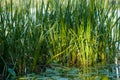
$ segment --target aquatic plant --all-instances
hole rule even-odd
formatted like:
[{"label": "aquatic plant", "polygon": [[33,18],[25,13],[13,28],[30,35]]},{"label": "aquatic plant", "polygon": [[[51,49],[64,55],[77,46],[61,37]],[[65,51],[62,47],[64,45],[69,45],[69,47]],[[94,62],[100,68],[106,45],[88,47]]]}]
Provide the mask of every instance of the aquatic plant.
[{"label": "aquatic plant", "polygon": [[32,72],[40,72],[44,71],[46,66],[48,66],[52,63],[58,63],[66,66],[79,67],[85,67],[92,66],[99,63],[105,64],[112,63],[114,62],[114,58],[119,50],[120,34],[120,18],[118,15],[118,9],[119,9],[117,5],[109,4],[110,2],[107,0],[104,2],[103,0],[97,1],[99,0],[88,0],[90,1],[84,0],[49,0],[45,3],[44,0],[30,0],[24,1],[20,0],[14,1],[16,0],[0,0],[0,68],[4,70],[0,71],[2,73],[1,77],[6,76],[10,77],[12,71],[14,74],[14,72],[18,75],[23,75]]}]

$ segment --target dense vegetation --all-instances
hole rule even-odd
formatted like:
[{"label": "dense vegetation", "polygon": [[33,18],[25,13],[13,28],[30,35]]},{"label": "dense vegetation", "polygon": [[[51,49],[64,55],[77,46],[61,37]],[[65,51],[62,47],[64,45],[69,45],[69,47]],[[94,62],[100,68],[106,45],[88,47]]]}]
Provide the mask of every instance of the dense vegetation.
[{"label": "dense vegetation", "polygon": [[55,64],[55,63],[71,67],[84,67],[93,66],[100,63],[105,64],[109,64],[114,62],[114,58],[119,49],[120,37],[120,18],[118,15],[118,6],[113,4],[109,4],[109,0],[88,0],[90,1],[84,0],[48,0],[48,2],[44,3],[44,0],[33,0],[24,0],[26,1],[18,0],[0,0],[0,71],[1,74],[0,77],[10,77],[10,75],[22,75],[34,72],[36,73],[44,71],[46,66],[50,66],[50,64]]}]

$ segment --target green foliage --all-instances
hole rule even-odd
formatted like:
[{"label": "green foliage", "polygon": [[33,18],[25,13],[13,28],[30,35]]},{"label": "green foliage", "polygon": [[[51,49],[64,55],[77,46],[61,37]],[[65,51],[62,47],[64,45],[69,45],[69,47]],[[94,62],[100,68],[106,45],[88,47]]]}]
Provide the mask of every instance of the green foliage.
[{"label": "green foliage", "polygon": [[[109,63],[113,62],[114,58],[116,54],[119,49],[120,35],[120,18],[117,14],[118,7],[115,5],[110,5],[108,0],[105,1],[101,0],[88,0],[90,1],[84,0],[49,0],[45,3],[44,0],[29,0],[25,1],[19,0],[16,1],[12,0],[4,0],[0,1],[0,67],[7,69],[2,72],[7,76],[6,74],[13,72],[13,70],[6,71],[9,69],[13,69],[13,66],[16,73],[16,74],[21,75],[29,73],[34,71],[35,72],[39,72],[39,68],[42,68],[48,65],[52,62],[55,63],[59,63],[68,66],[75,66],[79,67],[82,66],[84,67],[93,65],[98,62]],[[1,66],[1,65],[5,65],[6,66]],[[117,45],[116,47],[116,43],[118,43]]]}]

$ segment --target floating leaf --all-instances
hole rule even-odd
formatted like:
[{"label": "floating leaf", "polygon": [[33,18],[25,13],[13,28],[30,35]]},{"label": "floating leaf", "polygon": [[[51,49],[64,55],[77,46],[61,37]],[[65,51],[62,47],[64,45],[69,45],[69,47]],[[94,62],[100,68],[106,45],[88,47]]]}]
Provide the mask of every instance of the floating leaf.
[{"label": "floating leaf", "polygon": [[16,76],[16,74],[14,70],[15,69],[9,68],[8,67],[8,71],[12,76]]}]

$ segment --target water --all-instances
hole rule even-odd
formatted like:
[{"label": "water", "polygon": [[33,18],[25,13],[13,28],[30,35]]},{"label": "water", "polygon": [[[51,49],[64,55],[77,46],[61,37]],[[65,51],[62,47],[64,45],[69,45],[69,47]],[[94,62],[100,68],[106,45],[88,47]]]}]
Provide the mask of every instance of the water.
[{"label": "water", "polygon": [[118,74],[116,74],[116,67],[117,67],[119,71],[117,72],[120,72],[120,63],[119,65],[113,64],[109,64],[111,65],[97,66],[91,67],[77,68],[73,68],[61,66],[51,66],[51,68],[46,68],[46,71],[44,73],[40,73],[36,75],[37,74],[29,74],[25,77],[21,78],[18,79],[22,80],[26,78],[27,80],[29,79],[44,80],[120,80],[120,73]]}]

